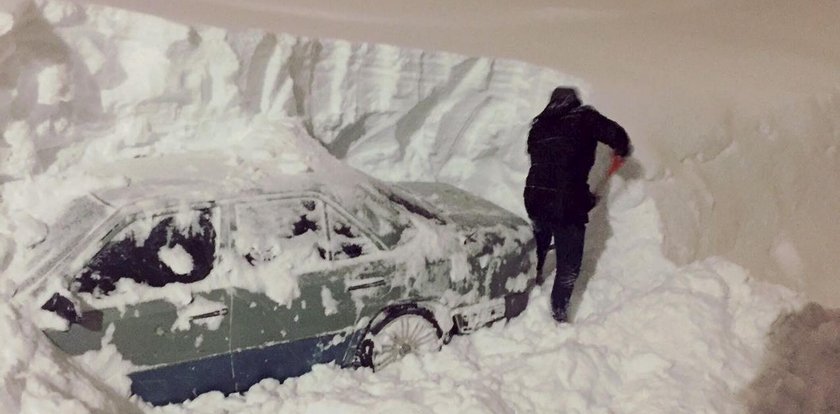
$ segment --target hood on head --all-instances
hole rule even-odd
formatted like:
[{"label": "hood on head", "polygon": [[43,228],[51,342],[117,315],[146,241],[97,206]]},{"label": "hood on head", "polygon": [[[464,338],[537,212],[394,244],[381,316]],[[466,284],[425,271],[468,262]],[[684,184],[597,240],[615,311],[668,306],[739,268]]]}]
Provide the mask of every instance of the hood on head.
[{"label": "hood on head", "polygon": [[544,110],[534,119],[534,123],[538,122],[541,119],[558,114],[562,114],[582,105],[576,89],[567,87],[556,87],[552,93],[548,104]]}]

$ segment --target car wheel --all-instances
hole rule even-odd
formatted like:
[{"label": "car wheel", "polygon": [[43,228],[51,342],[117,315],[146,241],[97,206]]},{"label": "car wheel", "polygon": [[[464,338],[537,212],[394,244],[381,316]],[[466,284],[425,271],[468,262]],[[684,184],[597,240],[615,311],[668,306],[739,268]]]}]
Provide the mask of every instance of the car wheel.
[{"label": "car wheel", "polygon": [[441,330],[431,313],[419,308],[410,313],[402,313],[388,317],[376,326],[371,328],[361,343],[359,352],[363,366],[369,366],[376,371],[385,367],[409,354],[419,355],[439,351],[443,343]]}]

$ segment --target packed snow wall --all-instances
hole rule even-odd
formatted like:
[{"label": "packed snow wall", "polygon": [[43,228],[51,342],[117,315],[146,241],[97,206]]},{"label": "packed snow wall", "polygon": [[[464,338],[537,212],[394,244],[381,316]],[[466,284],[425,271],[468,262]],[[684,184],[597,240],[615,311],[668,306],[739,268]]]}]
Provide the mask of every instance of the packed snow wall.
[{"label": "packed snow wall", "polygon": [[[676,139],[659,136],[652,149],[660,164],[660,172],[652,178],[652,193],[662,214],[666,254],[679,263],[687,263],[700,257],[721,256],[747,267],[755,277],[786,285],[828,306],[840,306],[840,280],[837,276],[840,265],[837,239],[840,223],[837,219],[840,202],[840,160],[837,153],[840,137],[840,91],[829,88],[822,94],[775,104],[772,109],[760,114],[730,112],[727,108],[719,108],[682,125],[696,125],[695,129]],[[697,121],[711,118],[715,124],[699,126]]]},{"label": "packed snow wall", "polygon": [[840,181],[837,152],[840,93],[828,86],[823,94],[786,100],[780,91],[774,104],[744,111],[692,93],[693,89],[670,90],[640,106],[636,94],[593,80],[589,85],[553,70],[510,60],[483,58],[370,44],[322,40],[256,31],[236,31],[190,26],[109,8],[84,8],[66,2],[14,2],[0,21],[0,57],[3,66],[0,88],[0,127],[4,131],[0,151],[5,179],[25,177],[29,173],[70,165],[82,159],[116,159],[154,153],[223,147],[256,118],[296,117],[335,155],[384,179],[424,179],[450,182],[488,198],[518,213],[524,212],[518,194],[528,165],[523,145],[529,119],[542,107],[553,85],[577,85],[598,104],[607,100],[606,113],[629,127],[642,166],[639,176],[650,181],[663,218],[667,254],[682,263],[717,254],[748,267],[754,276],[792,286],[825,303],[837,304],[840,284],[834,276],[839,260],[833,250],[840,223],[832,218],[840,196],[831,184]]},{"label": "packed snow wall", "polygon": [[[454,183],[521,213],[520,193],[527,163],[523,145],[528,120],[544,105],[546,92],[559,83],[577,85],[589,96],[599,89],[551,70],[512,61],[464,57],[460,55],[273,35],[260,31],[235,31],[189,26],[113,9],[54,2],[21,2],[0,17],[0,164],[4,198],[0,215],[0,241],[0,295],[6,297],[15,276],[2,270],[16,250],[29,244],[26,228],[39,226],[25,214],[49,215],[66,194],[98,183],[61,175],[79,165],[166,153],[244,147],[250,151],[271,150],[266,158],[283,160],[282,151],[261,128],[275,120],[297,119],[334,154],[385,179],[435,179]],[[414,397],[449,410],[459,403],[480,411],[499,406],[543,411],[558,407],[555,390],[564,390],[563,404],[584,411],[646,406],[708,408],[715,412],[735,412],[738,404],[729,396],[752,376],[767,326],[780,310],[792,304],[790,294],[748,279],[738,267],[716,258],[679,268],[661,257],[657,209],[645,192],[653,184],[662,199],[678,204],[674,211],[695,220],[665,221],[672,248],[686,259],[702,253],[697,240],[708,233],[682,231],[703,224],[708,206],[691,200],[709,201],[730,183],[692,187],[680,166],[698,162],[716,169],[715,159],[737,162],[741,157],[720,158],[730,151],[708,152],[705,144],[669,152],[669,130],[664,127],[659,136],[635,138],[643,168],[625,169],[623,175],[637,173],[651,182],[617,180],[609,205],[614,234],[603,253],[598,274],[585,291],[576,323],[556,329],[549,317],[547,290],[518,322],[455,344],[424,369],[411,362],[389,376],[321,367],[297,386],[267,381],[242,401],[235,395],[225,403],[283,407],[337,406],[353,399],[357,412],[370,412],[369,406],[382,407],[381,397],[354,400],[359,388],[385,389],[398,408]],[[13,410],[84,412],[131,412],[132,407],[100,382],[125,388],[127,377],[98,370],[94,379],[90,367],[112,362],[69,359],[57,352],[6,300],[0,307],[0,330],[12,338],[11,352],[0,366],[4,386],[0,398]],[[209,394],[196,403],[194,410],[219,409],[221,395]],[[440,372],[460,379],[440,386]],[[615,117],[633,129],[641,119]],[[788,249],[783,262],[794,263],[799,254]],[[339,387],[326,400],[323,384]],[[490,368],[476,366],[476,360],[490,361]],[[513,393],[498,392],[510,384]],[[108,352],[90,357],[109,359]],[[413,389],[410,399],[400,394]]]},{"label": "packed snow wall", "polygon": [[[22,3],[13,23],[1,39],[4,52],[0,127],[4,132],[6,157],[2,172],[14,178],[73,163],[84,157],[116,159],[163,151],[203,150],[235,141],[237,128],[256,118],[298,117],[312,136],[320,140],[334,155],[378,177],[390,180],[434,180],[455,183],[522,213],[521,199],[509,196],[520,193],[528,161],[524,151],[529,119],[544,105],[543,99],[532,99],[555,85],[579,83],[554,71],[513,61],[469,57],[386,46],[314,39],[254,31],[229,31],[208,27],[191,27],[144,15],[102,7],[83,8],[67,2],[46,2],[35,5]],[[159,141],[178,142],[162,150]]]}]

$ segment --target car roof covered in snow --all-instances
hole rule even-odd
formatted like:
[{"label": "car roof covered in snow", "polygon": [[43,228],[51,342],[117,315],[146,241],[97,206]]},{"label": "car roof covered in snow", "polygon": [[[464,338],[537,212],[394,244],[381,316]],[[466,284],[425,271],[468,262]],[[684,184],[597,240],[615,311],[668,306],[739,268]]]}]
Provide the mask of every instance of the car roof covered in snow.
[{"label": "car roof covered in snow", "polygon": [[111,178],[124,177],[123,185],[107,188],[94,192],[95,196],[116,208],[142,201],[155,201],[165,204],[169,203],[217,200],[251,194],[317,191],[329,188],[329,193],[342,199],[341,194],[375,180],[335,159],[323,161],[319,168],[314,163],[296,159],[263,161],[247,160],[231,155],[209,153],[205,154],[172,155],[138,158],[111,164],[98,166],[90,171],[94,175]]}]

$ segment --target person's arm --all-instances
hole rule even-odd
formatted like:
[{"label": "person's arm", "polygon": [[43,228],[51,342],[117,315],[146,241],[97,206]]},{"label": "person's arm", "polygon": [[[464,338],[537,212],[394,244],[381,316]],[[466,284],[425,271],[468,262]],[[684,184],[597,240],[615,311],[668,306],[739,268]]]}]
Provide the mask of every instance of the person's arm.
[{"label": "person's arm", "polygon": [[595,119],[594,122],[594,133],[597,140],[609,146],[613,149],[614,154],[622,158],[630,156],[632,152],[632,146],[630,143],[629,138],[624,128],[614,121],[593,110]]},{"label": "person's arm", "polygon": [[610,167],[607,173],[608,177],[614,174],[624,163],[625,157],[630,156],[633,149],[626,131],[617,123],[593,110],[595,118],[595,125],[594,132],[597,140],[609,146],[613,149],[613,154]]}]

